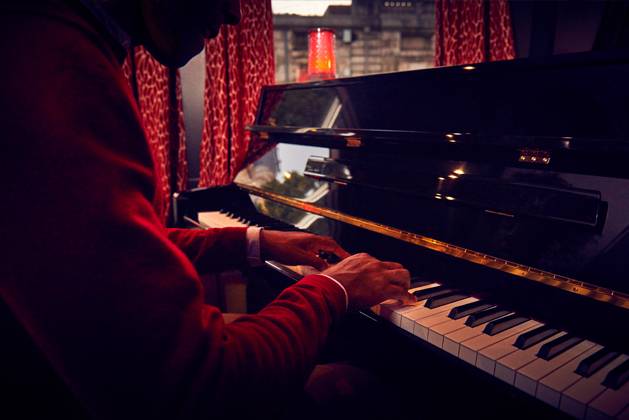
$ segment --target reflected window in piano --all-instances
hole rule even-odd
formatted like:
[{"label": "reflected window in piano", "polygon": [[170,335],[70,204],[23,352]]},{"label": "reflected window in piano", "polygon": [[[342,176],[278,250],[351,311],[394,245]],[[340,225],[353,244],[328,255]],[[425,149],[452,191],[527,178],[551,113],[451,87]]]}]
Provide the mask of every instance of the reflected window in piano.
[{"label": "reflected window in piano", "polygon": [[[278,146],[240,172],[234,182],[258,187],[307,202],[325,205],[330,189],[328,183],[304,175],[303,171],[309,158],[316,156],[327,159],[330,155],[330,150],[326,148],[302,146],[298,146],[290,144],[279,144]],[[319,216],[252,195],[251,199],[259,212],[293,226],[297,229],[303,229],[323,235],[330,235],[331,229],[325,219]]]}]

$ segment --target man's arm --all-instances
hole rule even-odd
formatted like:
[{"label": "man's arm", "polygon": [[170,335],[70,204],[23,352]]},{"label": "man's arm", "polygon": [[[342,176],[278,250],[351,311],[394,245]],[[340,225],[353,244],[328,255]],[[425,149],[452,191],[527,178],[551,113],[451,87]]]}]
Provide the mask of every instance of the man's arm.
[{"label": "man's arm", "polygon": [[[0,79],[7,89],[0,97],[6,153],[0,155],[0,167],[7,186],[0,209],[0,225],[7,248],[3,250],[7,262],[1,267],[2,297],[63,378],[95,417],[173,418],[187,412],[211,416],[236,397],[252,401],[263,397],[276,398],[284,391],[299,388],[328,332],[329,325],[345,311],[345,297],[339,285],[322,276],[310,276],[287,290],[258,316],[247,316],[225,327],[219,310],[203,305],[200,281],[189,259],[169,240],[151,206],[154,189],[150,155],[123,79],[88,29],[41,16],[1,17],[0,29],[0,53],[12,61],[0,70]],[[18,38],[28,49],[16,49],[12,42]]]},{"label": "man's arm", "polygon": [[193,262],[198,272],[202,274],[209,271],[214,272],[230,267],[236,267],[244,265],[245,261],[250,265],[256,266],[266,259],[289,265],[306,265],[314,267],[321,271],[329,267],[330,263],[320,255],[335,255],[338,261],[351,255],[342,248],[330,237],[316,235],[305,232],[293,231],[276,231],[252,227],[250,228],[220,228],[203,230],[193,229],[167,229],[168,237]]},{"label": "man's arm", "polygon": [[208,272],[217,272],[228,268],[245,266],[247,259],[247,247],[246,228],[234,227],[216,228],[203,230],[170,228],[166,230],[168,237],[193,263],[197,271],[202,274]]}]

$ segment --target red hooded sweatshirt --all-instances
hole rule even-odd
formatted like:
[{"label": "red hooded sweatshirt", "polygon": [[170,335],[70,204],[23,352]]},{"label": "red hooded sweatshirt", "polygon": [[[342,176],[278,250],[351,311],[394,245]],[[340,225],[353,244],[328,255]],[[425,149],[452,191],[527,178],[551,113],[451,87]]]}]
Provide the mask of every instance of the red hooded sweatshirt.
[{"label": "red hooded sweatshirt", "polygon": [[152,159],[134,100],[121,70],[115,44],[86,12],[58,1],[17,1],[0,5],[0,90],[0,179],[3,187],[0,202],[0,295],[20,323],[90,415],[96,418],[210,418],[253,408],[257,402],[279,403],[284,392],[301,389],[333,322],[345,312],[345,295],[340,286],[324,276],[310,275],[288,289],[258,314],[245,316],[226,326],[218,309],[204,304],[199,273],[245,264],[245,229],[220,229],[204,231],[168,230],[161,224],[152,206],[156,189]]}]

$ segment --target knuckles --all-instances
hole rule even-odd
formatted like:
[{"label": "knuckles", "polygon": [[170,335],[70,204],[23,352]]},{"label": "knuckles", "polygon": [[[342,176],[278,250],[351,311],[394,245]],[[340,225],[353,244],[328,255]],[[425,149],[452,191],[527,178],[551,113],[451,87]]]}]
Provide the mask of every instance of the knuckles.
[{"label": "knuckles", "polygon": [[362,252],[362,253],[355,254],[356,259],[357,258],[364,259],[374,259],[372,256],[367,253]]}]

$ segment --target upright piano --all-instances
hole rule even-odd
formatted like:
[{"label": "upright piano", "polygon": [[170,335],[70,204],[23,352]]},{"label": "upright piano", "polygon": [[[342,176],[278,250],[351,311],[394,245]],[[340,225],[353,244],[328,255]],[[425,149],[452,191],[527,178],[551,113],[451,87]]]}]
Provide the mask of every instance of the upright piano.
[{"label": "upright piano", "polygon": [[[405,307],[390,301],[357,315],[344,332],[346,352],[365,363],[368,359],[404,398],[408,418],[504,416],[538,418],[629,418],[629,159],[629,53],[585,54],[518,60],[264,87],[251,133],[256,141],[280,144],[241,172],[232,185],[177,193],[174,205],[177,222],[217,226],[240,224],[279,229],[301,229],[333,237],[350,252],[368,252],[378,258],[402,262],[414,276],[412,290],[419,302]],[[299,279],[299,270],[268,261],[269,266],[288,278]]]}]

